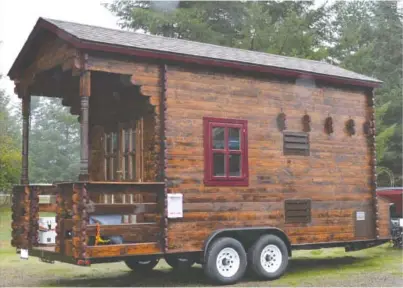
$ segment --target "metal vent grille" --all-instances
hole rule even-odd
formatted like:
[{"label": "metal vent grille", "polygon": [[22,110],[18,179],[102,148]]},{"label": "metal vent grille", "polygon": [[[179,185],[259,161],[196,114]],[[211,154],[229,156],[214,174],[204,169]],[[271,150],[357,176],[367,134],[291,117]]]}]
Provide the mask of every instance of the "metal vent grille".
[{"label": "metal vent grille", "polygon": [[300,132],[292,132],[287,131],[283,132],[283,139],[284,141],[283,146],[284,155],[296,155],[309,156],[310,154],[309,139],[309,135],[308,133]]},{"label": "metal vent grille", "polygon": [[311,221],[311,200],[309,199],[289,199],[284,201],[285,207],[284,206],[285,216],[285,223],[310,223]]}]

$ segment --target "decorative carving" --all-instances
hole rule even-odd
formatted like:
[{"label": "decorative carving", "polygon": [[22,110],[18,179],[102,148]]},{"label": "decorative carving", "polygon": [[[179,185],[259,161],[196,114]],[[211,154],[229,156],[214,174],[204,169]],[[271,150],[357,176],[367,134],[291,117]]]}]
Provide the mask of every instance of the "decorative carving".
[{"label": "decorative carving", "polygon": [[345,127],[346,131],[347,132],[349,136],[351,136],[355,134],[355,123],[353,119],[349,119],[346,123]]},{"label": "decorative carving", "polygon": [[283,131],[287,129],[286,118],[286,117],[285,113],[281,112],[282,113],[278,114],[277,119],[277,126],[279,130],[279,131]]},{"label": "decorative carving", "polygon": [[326,118],[325,121],[324,129],[326,134],[330,135],[331,134],[334,132],[333,127],[333,121],[332,116],[331,118],[330,116]]},{"label": "decorative carving", "polygon": [[309,115],[307,114],[305,114],[302,118],[303,131],[306,132],[306,133],[311,131],[311,119]]},{"label": "decorative carving", "polygon": [[373,134],[373,127],[370,126],[372,126],[370,121],[367,121],[363,123],[363,131],[366,136],[372,136]]}]

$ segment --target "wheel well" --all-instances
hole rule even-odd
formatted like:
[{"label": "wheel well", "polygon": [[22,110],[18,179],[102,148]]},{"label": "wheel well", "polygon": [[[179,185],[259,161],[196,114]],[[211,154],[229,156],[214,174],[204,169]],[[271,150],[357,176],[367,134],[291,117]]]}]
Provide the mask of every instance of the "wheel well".
[{"label": "wheel well", "polygon": [[289,256],[291,257],[292,253],[291,244],[286,234],[280,229],[272,227],[265,227],[261,228],[244,228],[226,229],[218,230],[212,233],[205,242],[204,249],[204,256],[209,246],[215,239],[223,237],[230,237],[235,239],[241,242],[245,249],[247,251],[260,236],[269,234],[274,235],[280,238],[286,244]]}]

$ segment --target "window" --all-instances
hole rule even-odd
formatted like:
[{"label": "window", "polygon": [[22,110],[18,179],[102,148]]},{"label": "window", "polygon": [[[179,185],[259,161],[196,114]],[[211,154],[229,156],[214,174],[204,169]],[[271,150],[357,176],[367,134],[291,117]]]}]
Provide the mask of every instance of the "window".
[{"label": "window", "polygon": [[308,133],[300,132],[292,132],[286,131],[284,132],[283,133],[283,138],[284,142],[283,145],[283,149],[284,155],[296,155],[309,156],[310,152],[309,143],[309,137]]},{"label": "window", "polygon": [[121,134],[122,132],[122,145],[123,143],[122,152],[122,180],[128,180],[135,179],[136,171],[136,132],[135,128],[130,127],[128,128],[123,128]]},{"label": "window", "polygon": [[205,170],[205,175],[204,184],[212,186],[248,186],[248,173],[247,120],[225,119],[210,118],[204,117],[204,148]]},{"label": "window", "polygon": [[106,133],[104,138],[105,140],[105,173],[105,180],[115,180],[116,176],[117,164],[118,155],[117,150],[118,145],[117,142],[117,133],[113,132],[109,132],[111,133]]},{"label": "window", "polygon": [[105,133],[104,137],[105,141],[105,147],[104,145],[105,153],[104,155],[105,181],[141,181],[142,175],[142,124],[142,120],[131,123],[119,124],[116,130],[119,132],[113,132]]}]

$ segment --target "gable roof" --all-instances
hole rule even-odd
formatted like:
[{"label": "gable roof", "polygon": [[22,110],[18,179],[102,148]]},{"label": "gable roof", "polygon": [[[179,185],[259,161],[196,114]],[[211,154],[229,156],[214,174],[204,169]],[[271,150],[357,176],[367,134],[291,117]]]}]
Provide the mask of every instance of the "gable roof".
[{"label": "gable roof", "polygon": [[[293,76],[304,76],[341,82],[362,86],[377,87],[382,81],[374,78],[359,74],[325,62],[304,59],[270,54],[191,41],[113,29],[106,28],[58,20],[39,18],[32,34],[38,29],[49,29],[78,48],[84,49],[114,52],[122,54],[140,55],[155,58],[176,60],[186,62],[201,63],[209,65],[230,67]],[[22,51],[8,74],[12,74],[23,51]],[[23,49],[28,45],[29,39]]]}]

